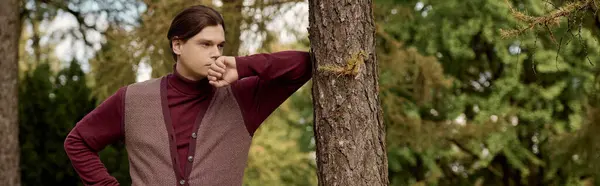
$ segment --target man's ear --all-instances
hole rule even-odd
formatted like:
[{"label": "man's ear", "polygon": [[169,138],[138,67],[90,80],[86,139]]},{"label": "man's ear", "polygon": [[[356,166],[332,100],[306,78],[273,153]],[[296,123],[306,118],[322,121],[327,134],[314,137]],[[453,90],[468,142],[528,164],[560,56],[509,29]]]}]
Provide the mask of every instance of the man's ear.
[{"label": "man's ear", "polygon": [[176,55],[181,55],[181,53],[183,42],[182,40],[178,39],[175,38],[171,43],[173,51]]}]

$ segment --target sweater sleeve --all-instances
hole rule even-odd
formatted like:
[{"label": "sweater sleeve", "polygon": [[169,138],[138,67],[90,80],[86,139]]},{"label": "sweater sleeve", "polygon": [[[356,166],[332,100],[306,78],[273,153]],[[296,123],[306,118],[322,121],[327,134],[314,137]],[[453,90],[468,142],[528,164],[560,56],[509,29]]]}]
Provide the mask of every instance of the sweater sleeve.
[{"label": "sweater sleeve", "polygon": [[99,157],[98,153],[108,145],[123,139],[123,125],[124,99],[126,87],[123,87],[80,120],[67,136],[64,142],[64,148],[75,170],[85,185],[119,185],[116,179],[110,175]]},{"label": "sweater sleeve", "polygon": [[232,85],[232,90],[241,108],[245,123],[250,135],[253,135],[262,122],[278,107],[288,98],[308,81],[312,76],[312,67],[309,52],[293,51],[285,51],[268,54],[258,54],[240,57],[236,57],[236,66],[240,79]]}]

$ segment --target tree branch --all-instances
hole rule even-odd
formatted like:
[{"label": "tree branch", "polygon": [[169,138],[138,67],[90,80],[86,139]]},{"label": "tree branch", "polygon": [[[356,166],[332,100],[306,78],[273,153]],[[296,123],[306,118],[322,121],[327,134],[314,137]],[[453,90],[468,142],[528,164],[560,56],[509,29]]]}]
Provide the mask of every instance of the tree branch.
[{"label": "tree branch", "polygon": [[451,142],[461,149],[461,150],[474,157],[477,157],[478,159],[479,155],[478,154],[472,151],[465,146],[461,144],[458,140],[450,138],[445,139]]}]

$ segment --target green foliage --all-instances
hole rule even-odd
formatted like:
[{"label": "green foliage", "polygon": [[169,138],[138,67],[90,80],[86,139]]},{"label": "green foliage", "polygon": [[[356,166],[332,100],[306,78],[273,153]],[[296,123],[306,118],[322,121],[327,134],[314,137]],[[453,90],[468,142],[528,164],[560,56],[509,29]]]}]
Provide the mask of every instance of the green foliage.
[{"label": "green foliage", "polygon": [[[19,98],[19,111],[22,181],[23,185],[82,185],[81,181],[75,172],[63,148],[65,138],[79,120],[95,108],[96,100],[91,94],[91,90],[86,83],[86,76],[77,62],[73,61],[67,68],[60,70],[56,75],[52,72],[49,65],[45,63],[40,64],[30,71],[25,71],[20,83]],[[123,184],[130,183],[127,154],[122,144],[106,147],[99,155],[109,171]]]},{"label": "green foliage", "polygon": [[[390,176],[392,185],[428,184],[433,185],[559,185],[578,184],[591,181],[584,176],[592,176],[595,180],[598,170],[584,166],[597,167],[600,162],[576,163],[595,148],[577,148],[581,151],[558,150],[586,146],[581,144],[591,137],[581,133],[581,129],[593,126],[597,120],[587,113],[589,100],[593,95],[598,68],[589,62],[597,61],[597,38],[593,34],[597,28],[576,30],[560,27],[553,31],[555,37],[564,36],[566,41],[570,38],[574,42],[563,42],[560,50],[553,40],[552,35],[525,35],[512,39],[503,39],[501,29],[513,28],[519,21],[505,2],[492,0],[442,1],[409,1],[397,2],[381,0],[376,2],[378,11],[379,56],[381,68],[382,103],[388,128],[388,141]],[[543,0],[514,3],[519,10],[535,15],[541,15],[552,11]],[[422,64],[431,64],[424,68]]]},{"label": "green foliage", "polygon": [[51,72],[49,65],[44,63],[39,65],[33,70],[26,72],[20,83],[19,98],[19,116],[21,156],[22,185],[75,185],[80,182],[63,148],[64,139],[77,121],[94,108],[94,100],[90,95],[90,90],[85,83],[85,76],[77,62],[72,62],[69,68],[64,69],[55,75]]},{"label": "green foliage", "polygon": [[[304,152],[299,147],[303,141],[302,136],[304,132],[285,122],[284,118],[279,117],[276,113],[274,117],[270,117],[255,134],[252,145],[249,152],[249,158],[248,165],[245,172],[244,185],[252,186],[255,185],[290,185],[305,186],[317,184],[314,152]],[[290,103],[284,103],[283,107],[290,107]],[[285,112],[283,108],[275,112]]]},{"label": "green foliage", "polygon": [[122,30],[109,28],[105,36],[107,37],[107,41],[97,53],[95,57],[90,60],[91,73],[89,74],[93,80],[93,88],[92,93],[98,100],[98,104],[116,92],[119,88],[135,82],[136,78],[136,71],[138,66],[137,62],[139,59],[134,56],[136,51],[130,45],[131,40],[129,40],[126,33]]}]

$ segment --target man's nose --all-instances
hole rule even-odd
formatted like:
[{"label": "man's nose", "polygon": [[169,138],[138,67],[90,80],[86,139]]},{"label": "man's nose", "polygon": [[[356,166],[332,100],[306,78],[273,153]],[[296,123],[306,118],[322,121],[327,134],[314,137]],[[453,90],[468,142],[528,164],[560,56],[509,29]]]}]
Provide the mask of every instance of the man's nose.
[{"label": "man's nose", "polygon": [[217,46],[215,46],[211,48],[211,59],[212,57],[215,61],[218,57],[220,57],[222,52],[220,48]]}]

